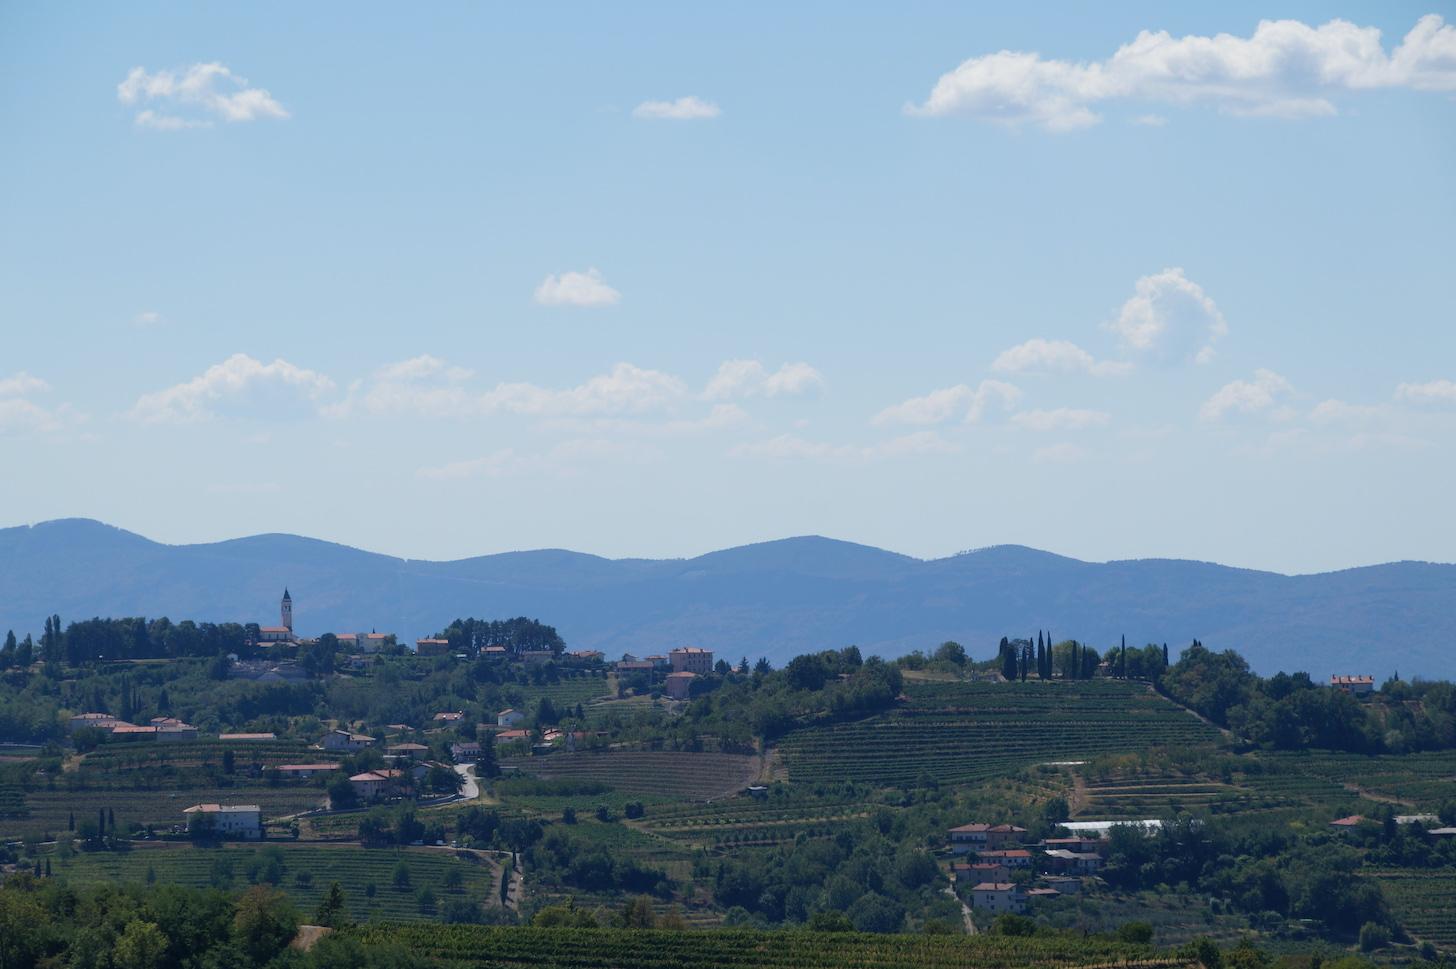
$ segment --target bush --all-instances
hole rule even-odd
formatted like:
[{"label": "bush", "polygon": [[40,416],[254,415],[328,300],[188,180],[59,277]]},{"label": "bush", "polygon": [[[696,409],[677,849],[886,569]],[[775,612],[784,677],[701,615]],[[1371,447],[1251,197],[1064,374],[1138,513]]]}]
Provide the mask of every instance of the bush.
[{"label": "bush", "polygon": [[1151,944],[1153,936],[1153,928],[1149,923],[1137,921],[1124,924],[1117,929],[1116,935],[1119,941],[1134,944]]},{"label": "bush", "polygon": [[1390,943],[1391,936],[1389,931],[1385,926],[1375,922],[1366,922],[1361,928],[1359,934],[1359,944],[1362,951],[1368,952],[1384,947]]}]

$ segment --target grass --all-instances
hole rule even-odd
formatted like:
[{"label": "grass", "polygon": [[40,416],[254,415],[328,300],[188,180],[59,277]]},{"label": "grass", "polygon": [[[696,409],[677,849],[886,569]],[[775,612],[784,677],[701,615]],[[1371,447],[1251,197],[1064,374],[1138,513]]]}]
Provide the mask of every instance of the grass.
[{"label": "grass", "polygon": [[[437,908],[453,897],[479,904],[496,904],[500,873],[493,861],[461,859],[453,852],[436,849],[368,849],[356,846],[327,846],[281,843],[262,846],[227,845],[221,848],[201,848],[184,844],[158,844],[122,852],[79,853],[68,859],[55,858],[54,875],[78,887],[107,883],[147,883],[149,871],[155,884],[239,889],[266,878],[269,858],[279,858],[278,883],[306,916],[314,910],[333,881],[339,881],[345,894],[350,915],[355,919],[400,921],[438,918],[437,912],[422,912],[415,893],[427,887],[435,894]],[[409,869],[409,885],[403,889],[394,887],[395,870],[402,863]],[[461,888],[454,892],[446,887],[446,877],[451,870],[460,872]],[[372,898],[368,894],[369,885],[375,886]]]}]

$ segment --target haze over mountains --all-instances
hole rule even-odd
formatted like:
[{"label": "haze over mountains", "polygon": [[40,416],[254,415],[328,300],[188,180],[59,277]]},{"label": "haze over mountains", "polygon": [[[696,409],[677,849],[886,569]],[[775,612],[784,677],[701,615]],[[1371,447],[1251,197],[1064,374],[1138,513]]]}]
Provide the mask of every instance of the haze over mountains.
[{"label": "haze over mountains", "polygon": [[439,630],[456,617],[532,616],[556,625],[571,647],[644,654],[683,644],[702,644],[730,661],[767,656],[777,664],[800,652],[852,644],[888,657],[955,638],[977,659],[991,656],[1001,636],[1034,636],[1039,627],[1105,649],[1125,633],[1129,644],[1166,641],[1174,652],[1196,636],[1212,648],[1238,648],[1261,674],[1300,668],[1320,677],[1336,672],[1456,677],[1456,565],[1402,562],[1296,577],[1175,559],[1090,563],[1018,546],[998,546],[929,562],[866,546],[817,537],[794,538],[728,549],[684,560],[614,560],[563,550],[512,552],[448,562],[406,560],[294,535],[262,535],[209,544],[170,546],[95,521],[70,519],[0,530],[0,628],[38,634],[45,615],[59,613],[65,622],[96,616],[140,615],[271,624],[284,585],[293,591],[297,632],[389,630],[408,642]]}]

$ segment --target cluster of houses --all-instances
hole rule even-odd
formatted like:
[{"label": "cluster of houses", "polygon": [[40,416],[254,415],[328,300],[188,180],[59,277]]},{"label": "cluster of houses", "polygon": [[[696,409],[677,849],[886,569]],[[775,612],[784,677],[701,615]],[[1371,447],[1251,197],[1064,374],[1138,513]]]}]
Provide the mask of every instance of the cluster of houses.
[{"label": "cluster of houses", "polygon": [[629,653],[613,665],[618,674],[646,674],[651,677],[663,676],[663,691],[668,697],[678,700],[687,699],[691,694],[692,683],[696,678],[712,673],[714,668],[714,655],[712,651],[698,647],[682,647],[671,650],[665,655],[650,655],[640,660]]},{"label": "cluster of houses", "polygon": [[1331,675],[1330,680],[1331,687],[1356,696],[1362,696],[1372,693],[1375,688],[1374,678],[1370,675]]},{"label": "cluster of houses", "polygon": [[[969,823],[948,830],[948,840],[952,856],[966,856],[967,860],[951,862],[951,874],[956,885],[974,908],[998,914],[1023,912],[1030,900],[1080,893],[1083,878],[1099,871],[1103,863],[1102,851],[1106,843],[1099,838],[1076,836],[1045,839],[1029,847],[1025,843],[1026,829],[1010,824]],[[1037,887],[1026,887],[1034,881]]]},{"label": "cluster of houses", "polygon": [[[1396,825],[1421,825],[1426,835],[1438,838],[1456,838],[1456,826],[1443,826],[1440,817],[1434,814],[1418,814],[1414,815],[1396,815],[1392,819]],[[1343,833],[1357,830],[1361,825],[1379,823],[1358,814],[1335,819],[1329,822],[1329,827],[1336,832]]]},{"label": "cluster of houses", "polygon": [[[98,729],[116,739],[127,740],[154,740],[168,742],[195,741],[198,736],[197,728],[176,718],[161,716],[152,718],[146,725],[134,724],[106,713],[96,712],[86,712],[69,717],[68,734],[84,728]],[[243,735],[224,735],[223,739],[234,738]]]}]

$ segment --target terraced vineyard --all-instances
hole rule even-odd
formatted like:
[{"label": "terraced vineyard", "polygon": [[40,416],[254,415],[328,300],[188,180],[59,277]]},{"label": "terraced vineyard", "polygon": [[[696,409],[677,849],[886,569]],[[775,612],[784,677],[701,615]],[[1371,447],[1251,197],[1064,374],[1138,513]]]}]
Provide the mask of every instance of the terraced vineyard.
[{"label": "terraced vineyard", "polygon": [[1405,870],[1379,873],[1377,877],[1396,917],[1407,930],[1421,941],[1429,941],[1444,950],[1456,952],[1456,870],[1449,869]]},{"label": "terraced vineyard", "polygon": [[1275,778],[1307,778],[1310,789],[1318,788],[1323,796],[1334,798],[1354,798],[1356,789],[1403,801],[1413,806],[1432,809],[1451,796],[1456,786],[1456,751],[1433,751],[1396,756],[1386,755],[1373,756],[1322,751],[1260,754]]},{"label": "terraced vineyard", "polygon": [[220,741],[216,739],[203,739],[193,742],[169,742],[143,741],[106,744],[89,753],[81,760],[81,773],[124,771],[141,767],[170,766],[184,768],[206,765],[222,765],[224,752],[231,751],[238,766],[260,764],[266,767],[275,767],[283,764],[331,762],[340,759],[338,754],[315,749],[307,742],[291,740],[253,741]]},{"label": "terraced vineyard", "polygon": [[1163,772],[1159,773],[1131,773],[1115,777],[1084,787],[1082,807],[1077,816],[1102,820],[1162,818],[1184,811],[1217,814],[1249,810],[1259,800],[1251,789],[1204,778]]},{"label": "terraced vineyard", "polygon": [[454,925],[441,927],[371,926],[357,930],[366,943],[397,944],[452,968],[487,969],[526,966],[554,969],[667,969],[735,969],[739,967],[795,967],[847,969],[936,969],[971,966],[981,969],[1015,969],[1047,965],[1140,967],[1144,969],[1183,969],[1187,964],[1151,949],[1100,940],[1028,938],[998,936],[868,935],[857,933],[762,932],[727,930],[706,932],[662,930],[647,932],[611,929],[559,929]]},{"label": "terraced vineyard", "polygon": [[[304,913],[312,912],[335,879],[341,883],[353,919],[394,921],[438,918],[438,912],[423,912],[417,894],[427,887],[435,896],[436,909],[455,897],[479,904],[496,904],[500,871],[494,862],[474,855],[469,861],[438,849],[367,849],[355,846],[318,846],[281,843],[262,847],[234,846],[207,850],[186,845],[156,845],[127,852],[80,853],[67,860],[55,856],[54,875],[78,887],[104,883],[146,883],[149,875],[156,884],[175,884],[192,887],[244,888],[265,876],[270,855],[281,859],[278,884]],[[398,889],[394,883],[395,869],[402,862],[409,871],[409,886]],[[446,877],[451,870],[460,872],[460,888],[454,891],[446,887]]]},{"label": "terraced vineyard", "polygon": [[869,808],[861,801],[837,800],[805,800],[789,802],[738,797],[707,805],[684,805],[649,810],[647,816],[637,826],[656,835],[692,846],[715,847],[736,847],[769,845],[792,840],[802,833],[812,837],[830,835],[868,816]]},{"label": "terraced vineyard", "polygon": [[735,793],[752,783],[758,772],[758,758],[746,755],[665,751],[610,751],[602,753],[583,752],[554,754],[501,764],[538,777],[600,782],[623,792],[693,800],[707,800]]},{"label": "terraced vineyard", "polygon": [[563,679],[554,683],[514,687],[521,695],[519,702],[522,708],[532,711],[542,698],[549,698],[554,706],[559,710],[566,706],[574,706],[579,703],[585,704],[608,695],[610,685],[606,676],[582,675]]},{"label": "terraced vineyard", "polygon": [[33,790],[24,792],[24,816],[6,817],[0,811],[0,837],[11,839],[66,831],[72,814],[78,822],[95,818],[98,810],[113,811],[120,830],[125,830],[129,823],[166,827],[183,822],[182,809],[194,804],[206,802],[258,804],[262,809],[265,820],[308,810],[320,806],[325,793],[318,787],[249,785],[229,788],[205,787],[182,787],[156,791],[90,786],[73,789],[59,786],[53,790]]},{"label": "terraced vineyard", "polygon": [[905,687],[909,702],[894,711],[862,721],[796,730],[784,739],[779,748],[793,780],[850,780],[885,784],[913,782],[924,773],[943,783],[969,782],[1006,774],[1036,762],[1085,758],[1101,752],[1149,747],[1214,745],[1222,739],[1218,732],[1142,685],[1123,681],[1098,680],[1066,682],[912,684]]}]

